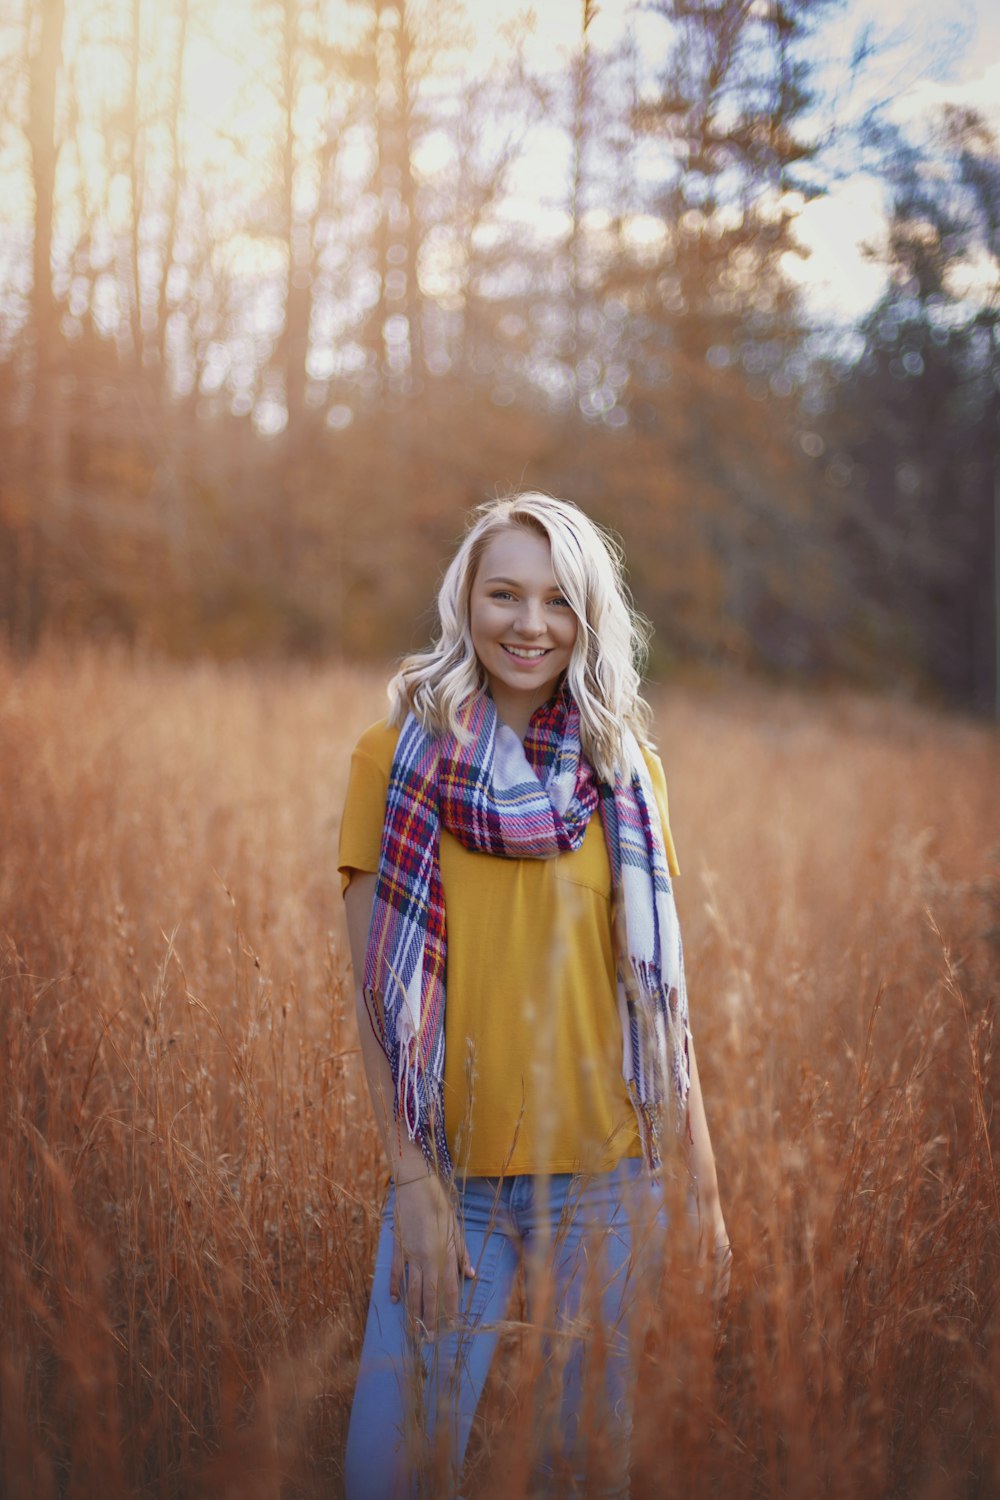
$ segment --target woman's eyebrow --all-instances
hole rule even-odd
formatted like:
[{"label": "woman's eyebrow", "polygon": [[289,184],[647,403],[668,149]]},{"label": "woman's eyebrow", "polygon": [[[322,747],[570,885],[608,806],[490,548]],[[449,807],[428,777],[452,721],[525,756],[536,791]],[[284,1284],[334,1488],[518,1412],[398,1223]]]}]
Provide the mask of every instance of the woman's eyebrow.
[{"label": "woman's eyebrow", "polygon": [[[486,579],[484,583],[505,583],[519,588],[524,586],[521,581],[501,576],[493,576]],[[551,582],[545,586],[544,592],[553,591],[561,591],[559,585],[554,581]]]}]

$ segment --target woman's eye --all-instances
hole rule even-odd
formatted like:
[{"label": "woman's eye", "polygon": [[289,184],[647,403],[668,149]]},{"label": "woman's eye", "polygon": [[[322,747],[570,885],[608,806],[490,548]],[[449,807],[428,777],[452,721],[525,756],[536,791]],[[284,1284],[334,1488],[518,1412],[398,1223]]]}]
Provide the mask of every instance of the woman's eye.
[{"label": "woman's eye", "polygon": [[[490,591],[489,597],[494,600],[501,601],[515,600],[515,596],[512,591],[505,589],[497,589]],[[549,604],[562,608],[571,608],[569,601],[565,597],[561,596],[555,596],[548,601]]]}]

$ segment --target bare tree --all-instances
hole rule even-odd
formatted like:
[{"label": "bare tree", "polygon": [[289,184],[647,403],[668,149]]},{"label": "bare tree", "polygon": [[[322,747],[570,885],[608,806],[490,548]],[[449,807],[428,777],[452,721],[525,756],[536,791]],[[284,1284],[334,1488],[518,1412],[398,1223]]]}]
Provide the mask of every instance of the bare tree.
[{"label": "bare tree", "polygon": [[33,404],[28,428],[30,448],[28,473],[34,475],[35,510],[13,540],[12,634],[18,643],[29,648],[36,642],[42,623],[43,610],[40,524],[46,510],[52,509],[63,470],[64,424],[55,376],[60,362],[59,311],[53,291],[51,274],[56,175],[59,152],[57,104],[65,13],[64,0],[34,0],[27,10],[28,135],[34,205],[30,321],[34,358]]},{"label": "bare tree", "polygon": [[567,252],[571,330],[569,356],[574,370],[581,356],[584,340],[583,316],[584,288],[584,233],[583,218],[585,207],[587,160],[588,147],[592,144],[592,83],[593,67],[589,33],[596,8],[593,0],[581,0],[581,40],[579,49],[571,65],[571,81],[573,97],[571,136],[572,143],[569,204],[570,225],[567,242]]},{"label": "bare tree", "polygon": [[168,179],[164,209],[164,227],[155,293],[155,367],[162,405],[170,395],[167,341],[168,292],[171,270],[175,263],[179,228],[179,215],[184,168],[181,146],[181,111],[185,61],[188,41],[190,0],[177,0],[177,6],[167,105]]}]

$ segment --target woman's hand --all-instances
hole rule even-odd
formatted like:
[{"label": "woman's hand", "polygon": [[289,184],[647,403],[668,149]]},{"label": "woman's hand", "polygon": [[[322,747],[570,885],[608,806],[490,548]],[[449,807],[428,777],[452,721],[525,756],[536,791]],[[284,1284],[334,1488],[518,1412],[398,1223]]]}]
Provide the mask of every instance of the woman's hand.
[{"label": "woman's hand", "polygon": [[699,1234],[699,1257],[711,1272],[711,1289],[713,1305],[717,1313],[729,1292],[732,1253],[721,1208],[715,1163],[705,1112],[693,1039],[688,1038],[688,1050],[690,1073],[690,1087],[688,1097],[688,1118],[690,1138],[689,1164],[697,1203]]},{"label": "woman's hand", "polygon": [[396,1302],[404,1292],[407,1309],[413,1319],[421,1323],[430,1338],[440,1322],[456,1319],[459,1308],[459,1277],[474,1277],[475,1273],[447,1190],[435,1172],[429,1170],[423,1175],[403,1179],[396,1187],[395,1206],[395,1244],[390,1276],[390,1298]]},{"label": "woman's hand", "polygon": [[732,1248],[724,1223],[720,1223],[715,1232],[713,1254],[712,1298],[715,1308],[719,1309],[727,1297],[730,1286],[732,1259]]},{"label": "woman's hand", "polygon": [[694,1239],[692,1246],[697,1260],[698,1270],[696,1285],[700,1295],[709,1296],[714,1314],[719,1315],[729,1293],[732,1262],[732,1249],[726,1225],[718,1208],[709,1206],[707,1212],[695,1200],[691,1207],[691,1226]]}]

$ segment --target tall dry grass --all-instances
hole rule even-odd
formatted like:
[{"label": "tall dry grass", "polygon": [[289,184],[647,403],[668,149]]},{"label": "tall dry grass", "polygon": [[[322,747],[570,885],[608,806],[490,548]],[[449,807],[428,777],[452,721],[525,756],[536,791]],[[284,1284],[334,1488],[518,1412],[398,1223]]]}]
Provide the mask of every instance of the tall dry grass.
[{"label": "tall dry grass", "polygon": [[[60,1496],[336,1497],[352,1383],[366,1304],[382,1172],[357,1060],[335,864],[337,822],[352,740],[381,710],[381,684],[347,669],[178,667],[101,652],[50,650],[24,668],[0,659],[2,1039],[0,1402],[3,1495],[19,1500]],[[678,885],[700,1066],[736,1256],[731,1295],[716,1338],[680,1252],[669,1262],[659,1303],[648,1307],[634,1446],[634,1495],[848,1497],[986,1495],[1000,1490],[1000,1342],[992,1025],[1000,931],[999,741],[989,730],[898,704],[734,689],[664,694],[657,715],[684,875]],[[466,1494],[522,1495],[538,1342],[513,1319],[470,1453]]]}]

